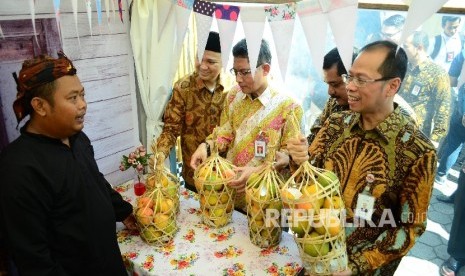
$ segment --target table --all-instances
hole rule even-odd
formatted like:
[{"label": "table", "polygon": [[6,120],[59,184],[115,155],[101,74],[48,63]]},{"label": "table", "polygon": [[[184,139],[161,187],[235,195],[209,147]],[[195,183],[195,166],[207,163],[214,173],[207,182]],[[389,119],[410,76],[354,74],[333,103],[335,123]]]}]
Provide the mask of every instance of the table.
[{"label": "table", "polygon": [[[264,249],[257,247],[250,242],[246,215],[239,212],[234,211],[231,223],[221,228],[215,229],[202,223],[200,215],[200,208],[197,194],[181,188],[180,205],[180,211],[177,217],[179,229],[173,241],[162,247],[158,248],[145,243],[138,235],[131,235],[120,222],[117,227],[117,237],[122,256],[129,275],[251,275],[297,275],[302,269],[302,261],[299,255],[298,248],[290,234],[283,232],[282,239],[279,245]],[[130,203],[135,204],[135,196],[130,182],[114,188]]]}]

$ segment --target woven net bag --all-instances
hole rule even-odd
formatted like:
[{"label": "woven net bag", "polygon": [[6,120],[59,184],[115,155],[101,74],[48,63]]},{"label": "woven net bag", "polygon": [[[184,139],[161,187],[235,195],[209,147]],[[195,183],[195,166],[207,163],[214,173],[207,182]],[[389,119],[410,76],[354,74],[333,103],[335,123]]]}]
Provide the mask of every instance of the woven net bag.
[{"label": "woven net bag", "polygon": [[346,270],[347,266],[347,257],[345,239],[345,232],[343,227],[342,218],[345,209],[340,190],[340,184],[338,178],[333,172],[317,168],[313,166],[308,162],[304,162],[285,184],[281,190],[281,194],[284,206],[290,209],[290,213],[288,220],[306,270],[311,274],[322,275],[331,275],[332,273]]},{"label": "woven net bag", "polygon": [[236,189],[230,187],[227,183],[235,178],[236,174],[234,170],[234,165],[226,159],[219,156],[216,145],[212,151],[212,155],[205,160],[194,172],[194,181],[200,200],[200,207],[202,212],[201,216],[205,224],[217,228],[227,225],[231,220],[234,207],[234,200],[236,193]]},{"label": "woven net bag", "polygon": [[265,167],[256,173],[251,174],[247,182],[246,191],[246,204],[249,229],[249,234],[251,242],[259,247],[264,248],[276,245],[281,241],[282,230],[281,225],[281,218],[282,202],[280,196],[280,189],[283,185],[283,180],[273,167],[271,163],[267,163]]},{"label": "woven net bag", "polygon": [[156,148],[152,147],[154,153],[149,161],[151,171],[148,176],[146,183],[147,189],[145,193],[137,199],[134,213],[141,237],[146,243],[157,246],[162,246],[173,239],[178,229],[176,222],[176,216],[179,211],[179,189],[180,183],[178,178],[170,173],[162,163],[157,164],[158,153],[156,152]]}]

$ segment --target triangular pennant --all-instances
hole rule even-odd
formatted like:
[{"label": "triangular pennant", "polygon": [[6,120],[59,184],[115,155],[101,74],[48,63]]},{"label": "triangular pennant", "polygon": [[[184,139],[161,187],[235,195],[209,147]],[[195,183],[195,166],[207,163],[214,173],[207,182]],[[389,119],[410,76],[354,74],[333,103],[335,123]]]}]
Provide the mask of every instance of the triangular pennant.
[{"label": "triangular pennant", "polygon": [[101,0],[96,0],[96,7],[97,11],[98,25],[100,26],[102,22],[102,11]]},{"label": "triangular pennant", "polygon": [[71,0],[72,7],[74,20],[76,32],[76,36],[77,36],[79,46],[80,48],[80,40],[78,26],[77,17],[78,9],[77,4],[77,0]]},{"label": "triangular pennant", "polygon": [[[321,70],[317,69],[322,68],[325,51],[327,36],[328,22],[329,20],[327,14],[323,13],[320,5],[316,2],[306,2],[305,1],[297,3],[297,11],[303,30],[305,34],[307,43],[312,57],[312,62],[314,67],[321,78]],[[318,25],[318,28],[314,27]]]},{"label": "triangular pennant", "polygon": [[159,41],[163,32],[164,31],[167,19],[173,9],[172,9],[174,5],[173,1],[167,0],[159,0],[155,2],[157,2],[157,6],[158,16],[157,15],[158,21],[158,41]]},{"label": "triangular pennant", "polygon": [[171,67],[173,71],[171,75],[174,75],[177,69],[177,65],[178,65],[184,39],[188,26],[190,15],[192,11],[192,6],[190,6],[190,9],[183,5],[175,5],[174,8],[176,19],[176,37],[174,51],[174,57],[172,67]]},{"label": "triangular pennant", "polygon": [[111,9],[113,12],[113,22],[116,22],[116,8],[115,1],[117,0],[109,0],[111,1],[111,5],[112,9]]},{"label": "triangular pennant", "polygon": [[243,27],[248,51],[250,68],[251,70],[252,76],[254,76],[258,59],[261,43],[264,31],[266,16],[265,12],[263,7],[253,7],[245,6],[241,8],[240,14]]},{"label": "triangular pennant", "polygon": [[60,41],[61,41],[61,36],[60,19],[60,0],[53,0],[54,12],[55,12],[56,22],[58,33]]},{"label": "triangular pennant", "polygon": [[118,9],[121,22],[124,23],[123,18],[123,13],[122,0],[118,0]]},{"label": "triangular pennant", "polygon": [[197,38],[197,57],[199,61],[201,61],[204,53],[213,19],[213,14],[215,10],[215,5],[216,4],[200,0],[195,0],[193,7],[196,22]]},{"label": "triangular pennant", "polygon": [[281,73],[282,80],[284,80],[286,76],[287,69],[290,51],[291,47],[289,46],[293,36],[295,20],[296,14],[295,3],[289,3],[282,5],[275,5],[266,7],[265,10],[272,33],[277,55],[279,66]]},{"label": "triangular pennant", "polygon": [[[334,38],[335,42],[344,65],[347,71],[349,70],[352,64],[353,49],[355,42],[355,36],[357,17],[358,4],[358,0],[343,0],[345,1],[332,2],[332,4],[329,13],[329,20]],[[342,17],[345,20],[341,20]]]},{"label": "triangular pennant", "polygon": [[86,9],[88,20],[90,30],[90,34],[91,36],[93,35],[92,28],[92,7],[91,0],[85,0]]},{"label": "triangular pennant", "polygon": [[0,39],[4,39],[5,37],[3,31],[1,27],[1,24],[0,27]]},{"label": "triangular pennant", "polygon": [[438,11],[448,0],[423,1],[413,0],[409,8],[399,43],[399,45],[402,45],[410,35],[430,17]]},{"label": "triangular pennant", "polygon": [[35,1],[33,0],[29,0],[29,4],[31,16],[32,23],[34,35],[35,40],[38,47],[40,48],[40,45],[39,45],[37,36],[35,20]]},{"label": "triangular pennant", "polygon": [[226,5],[216,4],[215,15],[217,22],[219,32],[220,36],[220,40],[222,56],[222,62],[223,68],[225,72],[227,71],[228,61],[231,54],[231,50],[234,37],[237,25],[237,22],[240,11],[240,7],[238,6]]}]

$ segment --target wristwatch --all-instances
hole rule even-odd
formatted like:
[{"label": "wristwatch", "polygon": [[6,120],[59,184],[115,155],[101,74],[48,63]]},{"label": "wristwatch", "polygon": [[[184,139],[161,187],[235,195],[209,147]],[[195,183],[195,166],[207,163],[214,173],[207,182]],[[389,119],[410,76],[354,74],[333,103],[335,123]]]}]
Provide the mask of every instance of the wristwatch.
[{"label": "wristwatch", "polygon": [[209,143],[205,141],[206,149],[207,153],[207,157],[211,155],[211,151]]}]

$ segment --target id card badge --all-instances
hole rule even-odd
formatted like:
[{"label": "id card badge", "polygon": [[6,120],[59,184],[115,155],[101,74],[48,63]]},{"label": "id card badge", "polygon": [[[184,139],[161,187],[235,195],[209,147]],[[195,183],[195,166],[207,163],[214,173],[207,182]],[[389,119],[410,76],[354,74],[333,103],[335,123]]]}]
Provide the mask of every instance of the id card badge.
[{"label": "id card badge", "polygon": [[411,94],[415,96],[419,96],[417,95],[421,92],[422,86],[418,84],[414,84],[414,85],[411,91]]},{"label": "id card badge", "polygon": [[363,193],[358,194],[358,198],[355,212],[355,216],[363,219],[367,221],[371,221],[372,215],[374,211],[374,207],[375,199],[373,196]]},{"label": "id card badge", "polygon": [[263,139],[257,139],[255,142],[255,157],[260,157],[264,158],[266,155],[266,141]]},{"label": "id card badge", "polygon": [[447,52],[446,55],[446,62],[448,63],[452,62],[452,61],[454,58],[454,52]]}]

